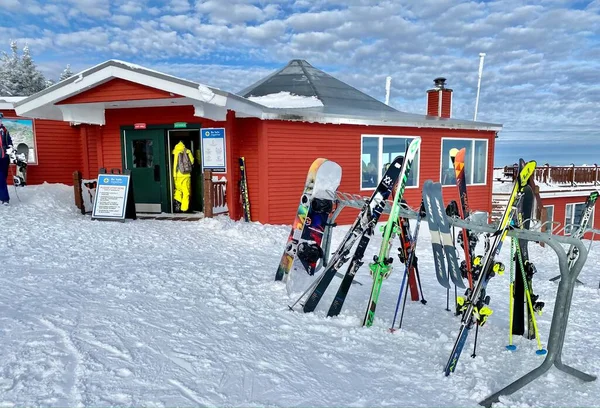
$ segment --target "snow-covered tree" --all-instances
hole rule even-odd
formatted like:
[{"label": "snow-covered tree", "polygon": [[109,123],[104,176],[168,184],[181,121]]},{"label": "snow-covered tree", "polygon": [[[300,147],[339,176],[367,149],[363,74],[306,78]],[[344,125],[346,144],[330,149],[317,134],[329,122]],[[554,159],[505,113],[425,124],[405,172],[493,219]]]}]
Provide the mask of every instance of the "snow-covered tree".
[{"label": "snow-covered tree", "polygon": [[70,68],[70,64],[67,64],[66,68],[63,71],[60,76],[59,81],[62,81],[74,75]]},{"label": "snow-covered tree", "polygon": [[30,53],[29,47],[26,45],[23,50],[23,57],[18,56],[18,49],[16,41],[11,41],[11,55],[3,51],[0,60],[0,88],[3,94],[8,94],[8,96],[28,96],[45,89],[48,85],[44,75],[37,68]]},{"label": "snow-covered tree", "polygon": [[40,91],[46,88],[46,80],[44,76],[37,68],[31,56],[29,48],[26,44],[23,50],[23,55],[21,63],[22,69],[22,81],[23,85],[22,92],[25,95],[31,95]]}]

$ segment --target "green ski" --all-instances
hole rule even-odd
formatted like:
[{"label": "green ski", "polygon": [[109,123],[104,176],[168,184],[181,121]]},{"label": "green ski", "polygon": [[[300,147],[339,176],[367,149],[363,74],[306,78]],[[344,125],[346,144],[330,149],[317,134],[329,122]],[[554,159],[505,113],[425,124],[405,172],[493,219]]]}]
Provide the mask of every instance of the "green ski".
[{"label": "green ski", "polygon": [[369,265],[371,274],[373,277],[373,285],[366,313],[363,321],[363,325],[370,327],[373,323],[376,308],[379,297],[383,279],[387,278],[391,272],[393,259],[389,255],[392,240],[398,232],[399,224],[398,226],[400,203],[402,198],[413,161],[420,146],[421,138],[416,136],[407,148],[395,196],[388,220],[382,228],[383,232],[383,240],[380,249],[379,254],[374,257],[374,262]]}]

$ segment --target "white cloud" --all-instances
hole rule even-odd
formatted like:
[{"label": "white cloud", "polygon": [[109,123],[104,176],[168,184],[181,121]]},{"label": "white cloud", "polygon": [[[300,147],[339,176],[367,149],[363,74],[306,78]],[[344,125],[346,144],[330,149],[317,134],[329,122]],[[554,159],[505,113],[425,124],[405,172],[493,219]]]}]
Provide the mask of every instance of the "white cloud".
[{"label": "white cloud", "polygon": [[122,27],[128,26],[133,20],[134,19],[130,16],[124,15],[115,15],[111,17],[111,21],[115,23],[117,26]]}]

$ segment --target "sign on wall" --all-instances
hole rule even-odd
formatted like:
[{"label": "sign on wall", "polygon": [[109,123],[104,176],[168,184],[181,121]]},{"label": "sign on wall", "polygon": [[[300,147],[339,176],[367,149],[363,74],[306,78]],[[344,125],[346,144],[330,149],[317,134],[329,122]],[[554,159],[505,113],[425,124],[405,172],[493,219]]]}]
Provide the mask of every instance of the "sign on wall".
[{"label": "sign on wall", "polygon": [[37,164],[37,150],[35,141],[34,124],[32,119],[11,119],[3,118],[2,122],[9,132],[15,148],[20,143],[25,143],[29,148],[28,164]]},{"label": "sign on wall", "polygon": [[200,128],[201,135],[202,151],[202,170],[210,170],[216,172],[226,172],[226,166],[225,135],[225,128]]},{"label": "sign on wall", "polygon": [[99,174],[92,214],[92,219],[104,219],[125,220],[127,201],[130,188],[130,175],[104,174]]}]

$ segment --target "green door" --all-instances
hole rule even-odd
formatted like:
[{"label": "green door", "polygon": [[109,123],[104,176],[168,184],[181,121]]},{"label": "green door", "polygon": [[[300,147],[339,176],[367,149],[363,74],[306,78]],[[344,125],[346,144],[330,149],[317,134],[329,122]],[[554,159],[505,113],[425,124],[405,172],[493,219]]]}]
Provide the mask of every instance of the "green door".
[{"label": "green door", "polygon": [[165,159],[165,131],[161,129],[155,130],[124,130],[124,146],[125,168],[131,170],[133,185],[133,189],[137,212],[158,213],[162,211],[168,212],[166,195],[167,189],[167,169]]}]

